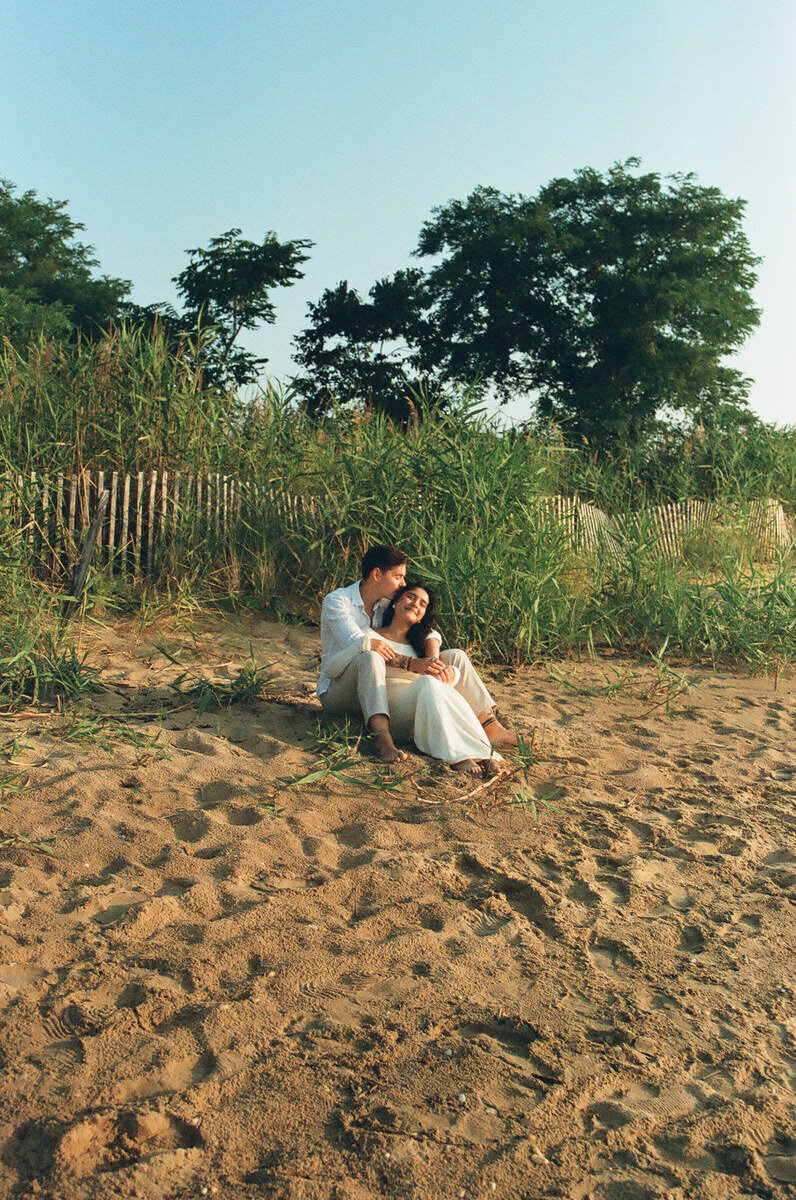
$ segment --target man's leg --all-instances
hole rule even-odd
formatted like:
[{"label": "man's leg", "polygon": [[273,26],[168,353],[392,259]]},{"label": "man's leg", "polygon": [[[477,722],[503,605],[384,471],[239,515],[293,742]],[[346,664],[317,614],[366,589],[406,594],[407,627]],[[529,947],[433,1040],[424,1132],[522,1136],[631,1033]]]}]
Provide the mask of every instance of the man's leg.
[{"label": "man's leg", "polygon": [[366,726],[374,734],[378,756],[382,762],[405,761],[406,753],[396,748],[391,737],[386,682],[386,661],[377,653],[370,651],[358,655],[340,676],[332,680],[328,689],[319,699],[325,712],[335,715],[361,714],[364,718]]},{"label": "man's leg", "polygon": [[473,710],[481,723],[490,742],[494,745],[516,746],[516,736],[502,725],[494,715],[495,702],[490,695],[466,653],[460,649],[449,649],[441,652],[439,656],[446,664],[456,667],[460,676],[454,685]]}]

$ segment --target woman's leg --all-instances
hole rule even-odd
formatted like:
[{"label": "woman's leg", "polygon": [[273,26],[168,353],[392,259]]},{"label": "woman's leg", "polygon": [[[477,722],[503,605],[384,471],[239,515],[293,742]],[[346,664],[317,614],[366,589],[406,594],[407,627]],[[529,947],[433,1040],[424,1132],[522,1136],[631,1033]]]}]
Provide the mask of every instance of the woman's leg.
[{"label": "woman's leg", "polygon": [[467,760],[486,761],[497,757],[469,705],[452,687],[430,676],[419,676],[397,694],[390,693],[390,704],[394,730],[407,728],[411,721],[412,737],[422,752],[451,764],[457,764]]},{"label": "woman's leg", "polygon": [[490,695],[466,653],[460,649],[443,650],[439,656],[446,664],[456,667],[460,675],[454,685],[456,691],[464,698],[483,727],[490,744],[515,747],[517,743],[515,734],[504,726],[494,715],[495,702]]}]

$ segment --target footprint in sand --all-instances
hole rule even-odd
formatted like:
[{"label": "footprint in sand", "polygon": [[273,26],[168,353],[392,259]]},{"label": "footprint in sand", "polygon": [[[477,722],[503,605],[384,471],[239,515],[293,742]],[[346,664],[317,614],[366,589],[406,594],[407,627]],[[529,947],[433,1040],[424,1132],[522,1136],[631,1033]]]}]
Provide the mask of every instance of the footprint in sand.
[{"label": "footprint in sand", "polygon": [[180,898],[193,888],[199,881],[194,879],[182,878],[165,879],[162,886],[155,894],[156,898],[167,896]]},{"label": "footprint in sand", "polygon": [[610,978],[626,983],[628,982],[629,972],[640,965],[639,960],[631,948],[613,939],[601,937],[597,937],[592,939],[588,954],[595,967]]},{"label": "footprint in sand", "polygon": [[583,879],[579,879],[569,887],[566,893],[567,898],[578,904],[585,905],[591,907],[600,903],[601,896]]},{"label": "footprint in sand", "polygon": [[229,825],[243,827],[250,827],[260,823],[264,818],[262,813],[258,809],[251,807],[243,808],[230,808],[223,814]]},{"label": "footprint in sand", "polygon": [[717,1170],[717,1161],[714,1155],[689,1134],[676,1134],[669,1136],[664,1135],[651,1138],[651,1144],[664,1161],[678,1167],[687,1163],[692,1170],[707,1171],[713,1172]]},{"label": "footprint in sand", "polygon": [[694,925],[687,925],[682,928],[678,949],[689,954],[701,954],[705,951],[707,943],[704,935],[701,929]]},{"label": "footprint in sand", "polygon": [[131,890],[118,889],[111,883],[94,887],[84,886],[61,908],[61,913],[73,913],[78,922],[83,923],[93,921],[102,926],[110,926],[121,920],[129,909],[143,904],[149,897],[147,893],[139,889]]},{"label": "footprint in sand", "polygon": [[176,738],[173,743],[175,749],[212,757],[225,756],[229,755],[229,747],[224,738],[210,736],[197,730],[189,730]]},{"label": "footprint in sand", "polygon": [[442,932],[445,925],[444,917],[440,914],[440,910],[433,907],[428,907],[419,911],[418,918],[420,923],[423,928],[432,932]]},{"label": "footprint in sand", "polygon": [[467,1044],[494,1060],[501,1062],[511,1069],[511,1082],[523,1086],[523,1101],[527,1104],[527,1094],[530,1090],[535,1097],[541,1094],[544,1090],[561,1082],[558,1069],[530,1050],[540,1039],[537,1030],[518,1021],[475,1021],[461,1024],[454,1032]]},{"label": "footprint in sand", "polygon": [[635,1084],[610,1094],[603,1099],[593,1103],[584,1111],[584,1122],[590,1134],[607,1136],[608,1132],[639,1121],[652,1124],[666,1124],[677,1118],[692,1112],[698,1105],[698,1098],[686,1087],[659,1087],[655,1085]]},{"label": "footprint in sand", "polygon": [[630,893],[627,883],[619,877],[606,874],[597,874],[595,878],[594,886],[604,903],[608,905],[622,905],[628,902]]},{"label": "footprint in sand", "polygon": [[137,1075],[127,1080],[121,1079],[111,1088],[114,1104],[127,1106],[136,1102],[185,1092],[189,1088],[196,1087],[208,1080],[216,1071],[216,1057],[211,1051],[206,1051],[197,1058],[195,1055],[177,1056],[169,1059],[161,1069],[147,1072],[144,1077]]},{"label": "footprint in sand", "polygon": [[46,971],[30,965],[7,964],[9,965],[0,965],[0,1001],[9,998],[46,975]]},{"label": "footprint in sand", "polygon": [[756,882],[768,882],[785,891],[791,890],[796,884],[796,856],[784,849],[770,854],[763,860],[763,864],[756,873]]},{"label": "footprint in sand", "polygon": [[474,918],[472,929],[474,935],[481,938],[493,936],[498,933],[505,930],[507,925],[515,920],[515,912],[504,896],[490,896],[479,902],[479,912]]},{"label": "footprint in sand", "polygon": [[552,937],[561,934],[558,924],[551,915],[552,904],[544,888],[532,880],[528,880],[493,869],[480,861],[476,856],[467,854],[460,857],[457,865],[462,874],[474,880],[468,889],[468,898],[478,906],[490,895],[502,897],[517,914]]},{"label": "footprint in sand", "polygon": [[626,816],[619,813],[617,818],[622,825],[643,845],[653,845],[659,836],[657,831],[653,826],[646,822]]},{"label": "footprint in sand", "polygon": [[351,849],[359,849],[367,845],[372,839],[372,830],[367,823],[356,822],[339,828],[333,831],[338,841]]},{"label": "footprint in sand", "polygon": [[784,1133],[780,1137],[771,1141],[763,1148],[762,1155],[763,1166],[769,1177],[777,1183],[796,1185],[796,1139]]},{"label": "footprint in sand", "polygon": [[122,1111],[115,1115],[105,1114],[93,1116],[74,1125],[63,1135],[55,1155],[57,1165],[68,1170],[73,1175],[84,1177],[102,1171],[122,1167],[167,1151],[200,1149],[204,1144],[198,1129],[174,1117],[158,1112],[136,1112]]},{"label": "footprint in sand", "polygon": [[210,830],[210,821],[205,817],[187,810],[180,810],[166,817],[172,826],[176,837],[181,841],[192,843],[202,840]]},{"label": "footprint in sand", "polygon": [[337,867],[340,872],[347,872],[363,866],[371,864],[376,856],[376,850],[364,850],[359,853],[355,852],[344,854],[340,857]]},{"label": "footprint in sand", "polygon": [[566,892],[566,897],[575,904],[583,906],[588,910],[577,922],[582,925],[592,923],[604,915],[606,911],[616,906],[626,904],[630,894],[628,885],[621,878],[605,873],[598,873],[592,878],[578,878]]},{"label": "footprint in sand", "polygon": [[204,810],[211,810],[241,794],[241,789],[232,786],[224,781],[212,781],[197,787],[197,802]]}]

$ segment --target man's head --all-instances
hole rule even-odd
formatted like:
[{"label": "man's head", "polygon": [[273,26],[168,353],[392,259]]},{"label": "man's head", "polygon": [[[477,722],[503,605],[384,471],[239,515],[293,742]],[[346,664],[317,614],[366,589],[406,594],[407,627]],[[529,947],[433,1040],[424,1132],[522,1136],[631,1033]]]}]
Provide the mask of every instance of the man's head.
[{"label": "man's head", "polygon": [[406,575],[407,554],[393,546],[378,545],[370,548],[362,558],[362,583],[366,583],[377,592],[377,599],[391,599],[404,583]]}]

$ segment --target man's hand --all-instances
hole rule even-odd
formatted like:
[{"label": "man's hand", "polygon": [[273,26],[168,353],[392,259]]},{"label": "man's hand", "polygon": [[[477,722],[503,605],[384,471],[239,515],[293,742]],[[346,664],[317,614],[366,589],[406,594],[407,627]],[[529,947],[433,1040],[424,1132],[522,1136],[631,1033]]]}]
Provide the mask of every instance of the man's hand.
[{"label": "man's hand", "polygon": [[390,663],[396,656],[392,647],[385,641],[377,637],[370,637],[370,649],[378,654],[384,659],[386,663]]},{"label": "man's hand", "polygon": [[410,670],[422,675],[430,675],[439,679],[443,682],[452,683],[455,677],[454,669],[447,665],[438,658],[425,657],[412,659],[410,665]]}]

